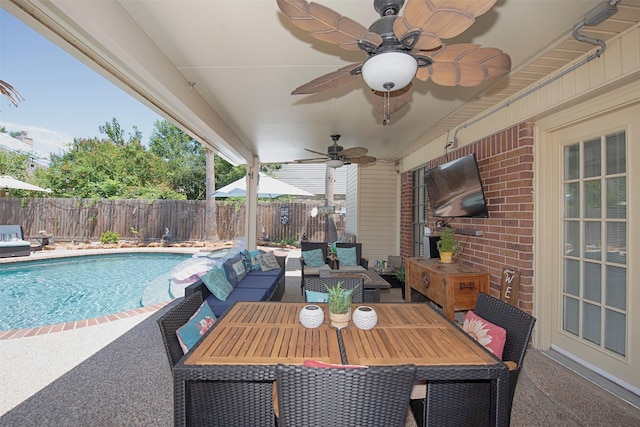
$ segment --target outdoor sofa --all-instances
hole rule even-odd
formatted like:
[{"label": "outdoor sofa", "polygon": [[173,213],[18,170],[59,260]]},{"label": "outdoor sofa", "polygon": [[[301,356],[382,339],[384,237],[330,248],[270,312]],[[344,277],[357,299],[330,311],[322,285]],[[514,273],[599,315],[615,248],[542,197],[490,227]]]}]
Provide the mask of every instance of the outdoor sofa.
[{"label": "outdoor sofa", "polygon": [[0,257],[5,257],[30,256],[30,249],[31,245],[29,241],[23,239],[23,230],[21,225],[0,225]]},{"label": "outdoor sofa", "polygon": [[215,315],[219,317],[233,304],[240,301],[254,302],[263,301],[280,301],[285,291],[285,270],[286,256],[275,256],[278,268],[264,269],[264,265],[256,267],[255,255],[267,255],[261,251],[252,253],[252,268],[240,275],[237,274],[238,262],[242,262],[242,256],[247,254],[247,251],[243,251],[225,260],[223,264],[226,280],[234,287],[224,300],[214,295],[208,286],[209,276],[204,275],[199,280],[185,288],[185,298],[196,292],[200,291]]}]

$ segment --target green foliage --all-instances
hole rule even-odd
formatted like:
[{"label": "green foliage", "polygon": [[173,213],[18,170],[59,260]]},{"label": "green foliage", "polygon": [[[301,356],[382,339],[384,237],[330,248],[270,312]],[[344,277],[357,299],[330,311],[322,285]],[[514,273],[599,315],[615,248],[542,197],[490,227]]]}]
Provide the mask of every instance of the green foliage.
[{"label": "green foliage", "polygon": [[120,239],[120,237],[118,233],[110,231],[103,232],[100,238],[100,242],[103,244],[111,244],[118,243]]},{"label": "green foliage", "polygon": [[0,133],[3,133],[8,135],[14,138],[17,138],[22,135],[22,131],[8,131],[4,126],[0,126]]},{"label": "green foliage", "polygon": [[[0,175],[8,175],[20,180],[47,188],[47,185],[41,185],[37,177],[37,173],[35,176],[30,175],[30,166],[32,156],[28,153],[19,153],[7,152],[0,150]],[[26,197],[30,198],[40,196],[40,193],[26,190],[11,189],[7,192],[13,197]]]},{"label": "green foliage", "polygon": [[328,300],[329,310],[336,314],[343,314],[349,312],[351,306],[352,294],[353,290],[348,290],[342,287],[342,281],[338,281],[333,287],[325,286],[327,290],[329,295]]},{"label": "green foliage", "polygon": [[455,238],[455,229],[452,227],[444,227],[440,229],[439,234],[440,238],[436,244],[437,249],[441,252],[449,252],[453,253],[453,257],[457,258],[462,251],[463,247]]},{"label": "green foliage", "polygon": [[139,230],[134,227],[130,227],[130,228],[132,232],[136,237],[137,240],[140,241],[142,234],[145,229],[146,228],[139,229]]},{"label": "green foliage", "polygon": [[52,197],[131,199],[185,199],[184,195],[177,192],[167,183],[165,178],[168,173],[168,166],[162,159],[150,152],[140,143],[141,135],[134,126],[134,133],[126,143],[123,139],[123,132],[117,121],[115,119],[99,128],[110,137],[106,139],[74,139],[68,151],[60,155],[52,155],[50,167],[45,170],[39,170],[36,174],[40,186],[52,188]]},{"label": "green foliage", "polygon": [[149,147],[152,153],[163,160],[167,166],[166,179],[170,186],[190,200],[201,200],[206,198],[206,149],[202,145],[165,120],[155,122],[155,129],[150,139]]},{"label": "green foliage", "polygon": [[400,267],[395,269],[394,268],[393,273],[394,275],[397,280],[403,283],[405,283],[405,278],[406,274],[405,267],[403,266]]}]

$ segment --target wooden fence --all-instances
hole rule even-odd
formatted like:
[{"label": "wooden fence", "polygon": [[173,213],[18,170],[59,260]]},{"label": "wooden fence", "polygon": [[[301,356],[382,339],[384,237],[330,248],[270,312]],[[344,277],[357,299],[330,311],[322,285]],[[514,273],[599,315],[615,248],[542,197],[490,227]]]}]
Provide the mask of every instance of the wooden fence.
[{"label": "wooden fence", "polygon": [[[26,239],[38,236],[42,229],[54,236],[54,242],[83,242],[98,241],[103,232],[110,231],[118,233],[123,240],[137,240],[138,236],[146,242],[161,240],[167,228],[173,241],[199,241],[205,239],[206,201],[178,200],[118,200],[22,198],[0,198],[0,224],[17,224],[22,225]],[[258,202],[257,235],[259,239],[281,242],[299,242],[304,232],[311,241],[325,241],[325,235],[336,233],[340,236],[344,231],[344,217],[336,214],[311,216],[312,208],[324,205],[323,201],[307,201],[303,202]],[[217,229],[219,240],[232,240],[245,235],[245,202],[217,201]],[[336,213],[343,205],[344,201],[336,202]]]}]

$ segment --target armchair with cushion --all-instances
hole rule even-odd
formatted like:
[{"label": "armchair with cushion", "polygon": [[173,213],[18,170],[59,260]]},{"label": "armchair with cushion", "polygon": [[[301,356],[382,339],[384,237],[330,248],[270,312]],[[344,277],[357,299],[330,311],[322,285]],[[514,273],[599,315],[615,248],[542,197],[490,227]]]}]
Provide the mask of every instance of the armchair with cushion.
[{"label": "armchair with cushion", "polygon": [[[258,425],[271,426],[275,425],[272,400],[272,386],[270,382],[204,381],[193,378],[186,382],[187,394],[187,405],[183,408],[175,408],[174,421],[176,425],[180,425],[179,420],[186,419],[186,424],[190,426],[205,426],[209,425],[224,426],[254,426]],[[176,331],[191,319],[198,310],[203,302],[202,294],[198,291],[186,297],[179,303],[169,308],[167,312],[158,319],[158,323],[171,369],[172,370],[184,354],[177,336]]]},{"label": "armchair with cushion", "polygon": [[[490,424],[490,383],[481,381],[473,382],[449,381],[432,381],[422,386],[422,394],[426,386],[426,397],[415,399],[417,393],[415,385],[412,397],[411,406],[419,425],[472,425],[481,426]],[[530,315],[515,307],[485,293],[480,292],[473,312],[482,319],[504,329],[506,333],[506,338],[503,349],[501,359],[509,367],[509,394],[507,411],[510,416],[515,389],[531,335],[536,319]]]},{"label": "armchair with cushion", "polygon": [[327,264],[328,246],[327,242],[317,242],[301,241],[301,255],[300,259],[301,269],[301,291],[303,290],[305,277],[312,276],[319,276],[320,270],[329,270],[332,268]]},{"label": "armchair with cushion", "polygon": [[[338,269],[347,271],[364,270],[368,270],[368,259],[362,257],[362,243],[355,243],[337,242],[335,245],[337,251],[338,265]],[[355,249],[355,257],[354,255],[352,247]]]},{"label": "armchair with cushion", "polygon": [[[312,298],[309,298],[310,294],[306,291],[316,293],[311,295],[320,296],[316,294],[327,293],[327,287],[334,287],[338,282],[342,282],[342,288],[347,289],[353,289],[352,294],[352,303],[364,303],[364,284],[362,278],[330,278],[308,277],[303,282],[305,298],[305,302],[325,302],[323,301],[312,301]],[[328,298],[328,293],[325,297]]]}]

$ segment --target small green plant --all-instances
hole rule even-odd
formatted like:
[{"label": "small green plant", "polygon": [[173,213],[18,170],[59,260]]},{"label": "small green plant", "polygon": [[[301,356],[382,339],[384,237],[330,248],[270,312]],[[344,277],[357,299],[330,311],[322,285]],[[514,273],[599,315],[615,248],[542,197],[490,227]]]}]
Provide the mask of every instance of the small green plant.
[{"label": "small green plant", "polygon": [[342,281],[338,281],[335,285],[330,287],[325,285],[329,295],[328,299],[328,303],[330,312],[337,314],[344,314],[349,312],[351,307],[351,297],[353,290],[342,288]]},{"label": "small green plant", "polygon": [[405,272],[406,274],[405,267],[403,266],[400,267],[393,270],[393,273],[396,279],[400,282],[405,283]]},{"label": "small green plant", "polygon": [[453,254],[453,258],[457,258],[460,254],[464,246],[458,243],[458,242],[455,238],[455,229],[452,227],[442,227],[439,232],[440,238],[436,244],[437,248],[440,253],[445,252],[450,252]]},{"label": "small green plant", "polygon": [[100,242],[103,244],[109,244],[118,243],[120,239],[120,237],[118,233],[110,231],[103,232],[100,238]]},{"label": "small green plant", "polygon": [[143,228],[139,230],[133,227],[130,227],[132,232],[135,236],[137,241],[140,242],[142,232],[146,229],[144,228]]},{"label": "small green plant", "polygon": [[337,251],[335,243],[332,243],[328,245],[328,254],[334,256],[337,254]]}]

